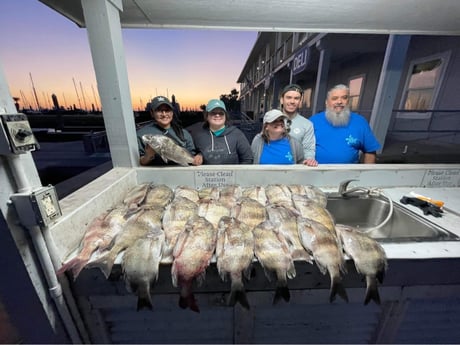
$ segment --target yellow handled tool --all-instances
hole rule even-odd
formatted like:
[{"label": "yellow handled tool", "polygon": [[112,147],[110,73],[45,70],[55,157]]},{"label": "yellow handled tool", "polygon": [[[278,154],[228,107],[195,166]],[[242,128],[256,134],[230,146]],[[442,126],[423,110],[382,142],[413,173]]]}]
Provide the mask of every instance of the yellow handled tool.
[{"label": "yellow handled tool", "polygon": [[418,194],[414,192],[410,192],[411,195],[421,200],[423,200],[435,205],[441,208],[444,204],[444,202],[439,200],[435,200],[431,198],[421,195]]}]

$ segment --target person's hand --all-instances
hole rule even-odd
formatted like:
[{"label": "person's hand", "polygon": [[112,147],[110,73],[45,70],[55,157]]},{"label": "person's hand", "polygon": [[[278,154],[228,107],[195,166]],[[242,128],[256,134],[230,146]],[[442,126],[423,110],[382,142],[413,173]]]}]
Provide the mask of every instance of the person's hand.
[{"label": "person's hand", "polygon": [[203,163],[203,156],[200,154],[198,154],[194,156],[194,161],[193,159],[192,165],[197,166],[202,165]]},{"label": "person's hand", "polygon": [[309,166],[314,166],[314,167],[318,166],[318,162],[314,159],[312,158],[310,158],[305,160],[304,159],[303,164]]},{"label": "person's hand", "polygon": [[153,159],[156,153],[150,145],[146,145],[145,148],[145,156],[150,157],[148,158]]}]

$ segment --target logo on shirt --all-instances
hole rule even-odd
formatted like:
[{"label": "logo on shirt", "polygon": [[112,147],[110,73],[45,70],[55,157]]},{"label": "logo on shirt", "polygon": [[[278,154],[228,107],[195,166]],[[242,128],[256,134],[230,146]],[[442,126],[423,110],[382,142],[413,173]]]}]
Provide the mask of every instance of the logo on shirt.
[{"label": "logo on shirt", "polygon": [[345,140],[349,147],[350,146],[355,148],[359,148],[360,144],[359,140],[356,138],[355,138],[350,134]]},{"label": "logo on shirt", "polygon": [[293,160],[293,157],[290,151],[285,155],[285,158],[290,162],[294,161]]}]

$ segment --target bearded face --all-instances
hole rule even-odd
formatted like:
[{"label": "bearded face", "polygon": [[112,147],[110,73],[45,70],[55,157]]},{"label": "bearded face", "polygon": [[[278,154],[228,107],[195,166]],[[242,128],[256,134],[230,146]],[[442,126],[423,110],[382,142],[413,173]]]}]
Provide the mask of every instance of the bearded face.
[{"label": "bearded face", "polygon": [[344,106],[342,110],[337,112],[333,109],[329,107],[328,106],[325,113],[326,117],[326,118],[331,125],[335,127],[344,127],[348,125],[350,118],[350,109],[348,106]]}]

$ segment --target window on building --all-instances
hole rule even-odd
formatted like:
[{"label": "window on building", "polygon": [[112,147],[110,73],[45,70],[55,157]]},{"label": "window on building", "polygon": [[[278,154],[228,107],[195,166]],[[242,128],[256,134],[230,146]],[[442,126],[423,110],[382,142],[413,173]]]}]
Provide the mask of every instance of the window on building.
[{"label": "window on building", "polygon": [[442,63],[442,59],[438,58],[436,59],[412,65],[408,85],[406,89],[404,107],[405,110],[426,110],[431,108],[435,87],[441,71]]},{"label": "window on building", "polygon": [[400,109],[412,111],[407,113],[402,112],[398,112],[397,118],[428,118],[432,116],[430,110],[435,109],[436,98],[443,80],[445,72],[450,56],[450,51],[444,53],[435,55],[412,61],[409,68],[402,98],[401,97]]},{"label": "window on building", "polygon": [[350,79],[349,80],[349,87],[350,91],[349,102],[350,108],[353,112],[354,111],[358,110],[360,105],[360,100],[363,86],[364,82],[364,76],[362,75],[360,76],[354,77]]}]

